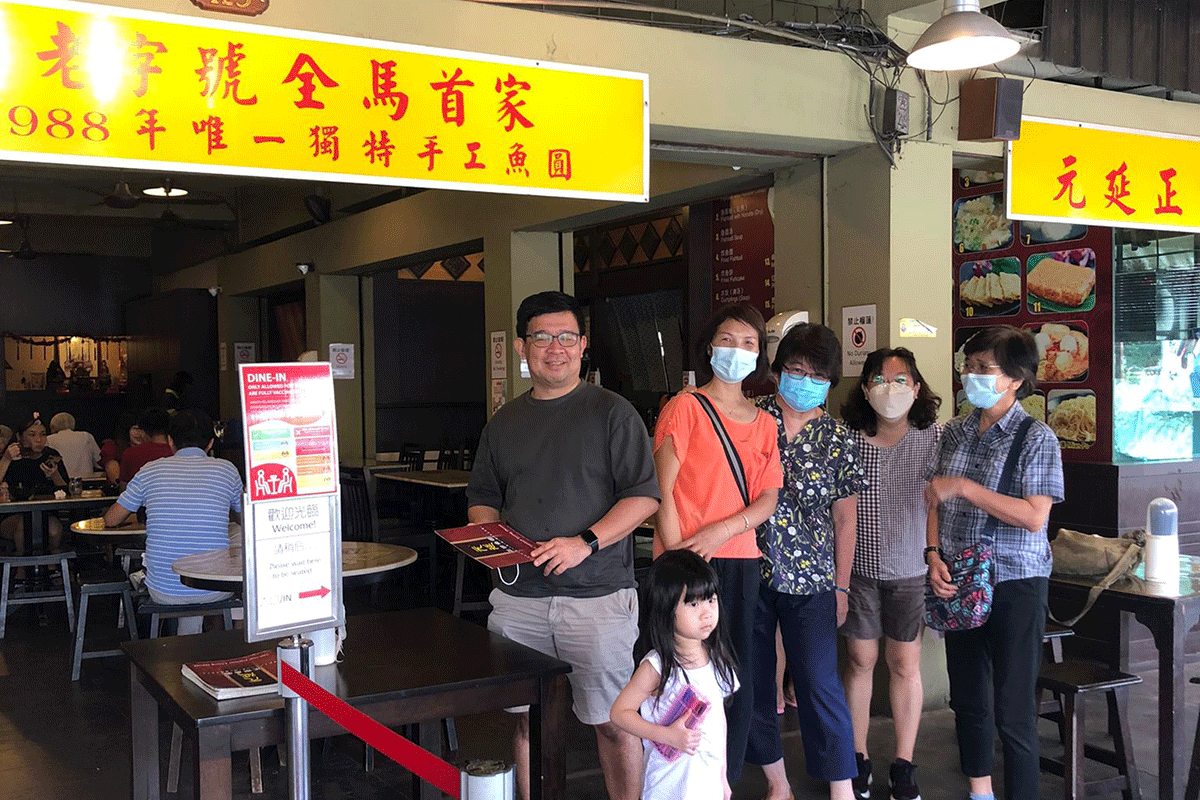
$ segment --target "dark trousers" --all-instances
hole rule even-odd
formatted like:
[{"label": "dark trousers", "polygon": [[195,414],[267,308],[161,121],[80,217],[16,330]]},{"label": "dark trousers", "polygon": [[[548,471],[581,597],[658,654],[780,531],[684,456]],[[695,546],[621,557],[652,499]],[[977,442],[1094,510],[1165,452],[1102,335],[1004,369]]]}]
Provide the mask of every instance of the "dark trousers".
[{"label": "dark trousers", "polygon": [[1042,644],[1047,608],[1048,578],[1031,578],[997,583],[990,617],[981,628],[945,634],[951,705],[954,711],[962,772],[969,777],[991,776],[994,771],[993,729],[999,732],[1004,758],[1004,797],[1008,800],[1036,800],[1039,794],[1040,759],[1036,707],[1036,682],[1042,657]]},{"label": "dark trousers", "polygon": [[776,667],[775,630],[779,625],[794,689],[808,774],[817,780],[828,782],[850,779],[857,775],[852,724],[838,671],[835,589],[814,595],[789,595],[761,586],[755,620],[754,641],[754,713],[747,751],[747,761],[760,765],[774,763],[783,757],[783,753],[776,705]]},{"label": "dark trousers", "polygon": [[753,645],[754,619],[760,579],[759,559],[713,558],[710,562],[717,574],[723,618],[736,657],[739,663],[739,690],[732,695],[726,705],[727,737],[727,774],[730,785],[734,787],[740,779],[746,755],[746,749],[753,711]]}]

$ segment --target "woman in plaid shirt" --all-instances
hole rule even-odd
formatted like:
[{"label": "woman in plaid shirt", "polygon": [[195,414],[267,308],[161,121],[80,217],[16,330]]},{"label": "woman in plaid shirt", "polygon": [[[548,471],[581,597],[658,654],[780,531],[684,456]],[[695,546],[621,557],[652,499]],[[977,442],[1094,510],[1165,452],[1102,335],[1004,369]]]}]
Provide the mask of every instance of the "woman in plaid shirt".
[{"label": "woman in plaid shirt", "polygon": [[969,778],[971,800],[991,800],[994,755],[993,727],[999,732],[1004,756],[1005,799],[1036,800],[1039,794],[1039,748],[1035,696],[1046,614],[1051,555],[1046,529],[1051,506],[1063,499],[1062,463],[1057,437],[1048,426],[1037,420],[1028,431],[1007,493],[1000,493],[998,485],[1016,430],[1028,416],[1018,401],[1032,394],[1039,357],[1036,344],[1030,332],[1005,325],[982,330],[967,341],[961,379],[968,400],[977,410],[946,424],[925,495],[930,507],[926,554],[931,588],[941,598],[953,597],[955,590],[946,562],[967,545],[978,543],[989,517],[997,519],[994,540],[995,589],[990,616],[980,628],[945,633],[951,701],[955,714],[962,770]]}]

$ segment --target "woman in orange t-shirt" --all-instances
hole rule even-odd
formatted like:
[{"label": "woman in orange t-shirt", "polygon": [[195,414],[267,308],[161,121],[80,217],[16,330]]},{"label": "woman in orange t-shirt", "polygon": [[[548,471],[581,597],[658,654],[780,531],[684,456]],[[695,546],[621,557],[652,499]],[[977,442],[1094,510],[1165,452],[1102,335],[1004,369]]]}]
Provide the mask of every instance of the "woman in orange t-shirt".
[{"label": "woman in orange t-shirt", "polygon": [[[775,421],[742,394],[742,382],[749,378],[760,379],[768,374],[765,322],[758,311],[745,303],[720,308],[704,327],[697,349],[697,372],[712,376],[697,392],[677,395],[662,411],[656,427],[654,449],[662,500],[657,516],[654,545],[656,556],[667,549],[691,549],[710,561],[718,575],[722,608],[742,676],[752,675],[751,659],[754,617],[759,588],[759,554],[755,529],[773,515],[783,482]],[[731,696],[727,710],[727,772],[730,786],[740,779],[753,709],[750,681],[743,680],[741,688]],[[750,504],[745,503],[718,433],[696,393],[710,401],[741,462]]]}]

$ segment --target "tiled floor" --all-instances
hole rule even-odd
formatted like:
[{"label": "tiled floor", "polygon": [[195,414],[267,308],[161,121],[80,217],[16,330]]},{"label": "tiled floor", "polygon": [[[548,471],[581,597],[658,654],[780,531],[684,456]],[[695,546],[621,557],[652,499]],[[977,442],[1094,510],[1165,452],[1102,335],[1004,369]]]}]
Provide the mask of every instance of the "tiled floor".
[{"label": "tiled floor", "polygon": [[[25,608],[14,612],[0,648],[0,800],[35,798],[84,798],[105,800],[129,796],[129,748],[126,668],[121,658],[85,661],[81,682],[69,682],[69,638],[61,612],[51,612],[47,627],[40,627],[32,610]],[[379,756],[373,773],[363,772],[360,746],[344,736],[325,752],[314,747],[313,800],[395,798],[409,796],[408,774]],[[916,760],[923,797],[927,800],[963,800],[966,784],[958,772],[952,712],[935,710],[924,715]],[[1144,798],[1155,800],[1155,679],[1149,672],[1145,683],[1133,689],[1132,722]],[[573,721],[568,730],[568,798],[579,800],[606,797],[591,732]],[[462,758],[492,757],[507,759],[512,720],[500,713],[459,719]],[[794,708],[783,719],[787,763],[797,799],[826,797],[828,792],[806,779]],[[876,763],[874,800],[886,798],[886,777],[892,739],[889,719],[874,718],[871,737]],[[287,798],[286,780],[270,750],[264,760],[267,798]],[[760,771],[750,766],[735,793],[736,800],[760,798],[764,785]],[[253,798],[244,754],[234,762],[235,788],[239,800]],[[98,602],[88,629],[97,634],[113,626],[113,615],[100,611]],[[1188,685],[1188,725],[1195,725],[1200,686]],[[1062,782],[1046,775],[1041,782],[1044,798],[1061,796]],[[186,756],[180,792],[166,797],[191,800]],[[1044,722],[1043,733],[1048,753],[1053,747],[1053,726]],[[169,732],[164,726],[164,758]],[[1103,719],[1098,708],[1089,718]],[[1200,666],[1189,671],[1200,675]]]}]

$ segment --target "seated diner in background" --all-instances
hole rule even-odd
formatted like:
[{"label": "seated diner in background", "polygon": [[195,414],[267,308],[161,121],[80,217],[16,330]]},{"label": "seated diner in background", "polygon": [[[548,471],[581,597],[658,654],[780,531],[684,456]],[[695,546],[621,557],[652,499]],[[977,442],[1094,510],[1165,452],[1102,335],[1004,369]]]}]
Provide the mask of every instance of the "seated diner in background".
[{"label": "seated diner in background", "polygon": [[[141,507],[146,507],[146,585],[152,601],[164,604],[185,605],[215,602],[232,597],[230,593],[198,590],[183,585],[170,566],[177,558],[229,546],[230,512],[242,512],[242,483],[236,468],[229,461],[208,457],[215,438],[212,420],[201,409],[185,409],[177,412],[170,420],[168,444],[174,454],[147,464],[139,470],[104,516],[106,527],[117,527]],[[179,618],[178,634],[200,633],[203,616]]]},{"label": "seated diner in background", "polygon": [[91,433],[75,430],[76,420],[72,414],[61,412],[54,415],[50,421],[50,434],[47,438],[48,445],[60,453],[69,479],[91,477],[96,470],[100,452],[97,444]]},{"label": "seated diner in background", "polygon": [[[66,490],[68,479],[60,454],[46,444],[47,428],[35,411],[32,417],[17,428],[18,441],[8,445],[0,456],[0,481],[6,483],[12,500],[26,500],[36,495],[51,495],[58,490]],[[17,554],[25,554],[25,514],[12,514],[0,521],[0,536],[12,540]],[[61,544],[62,528],[58,518],[50,514],[47,518],[48,541],[52,552],[57,552]]]},{"label": "seated diner in background", "polygon": [[174,452],[168,442],[168,429],[172,417],[163,408],[151,407],[141,414],[138,424],[147,439],[139,444],[130,446],[121,457],[121,465],[119,478],[121,487],[128,484],[141,468],[146,464],[157,459],[171,456]]},{"label": "seated diner in background", "polygon": [[122,412],[118,419],[112,438],[104,440],[100,448],[99,463],[101,469],[110,483],[116,484],[120,481],[121,457],[130,447],[144,442],[148,439],[138,424],[138,413],[131,411]]}]

